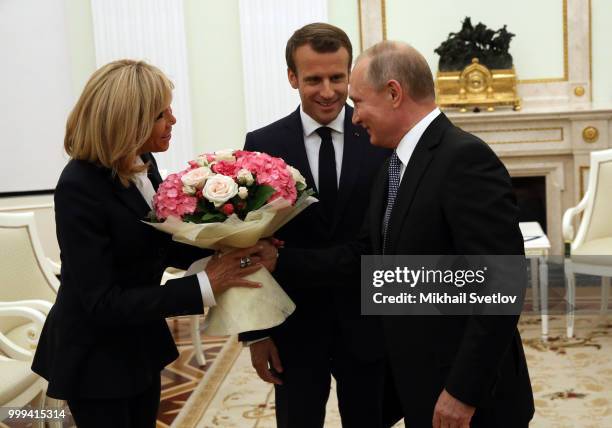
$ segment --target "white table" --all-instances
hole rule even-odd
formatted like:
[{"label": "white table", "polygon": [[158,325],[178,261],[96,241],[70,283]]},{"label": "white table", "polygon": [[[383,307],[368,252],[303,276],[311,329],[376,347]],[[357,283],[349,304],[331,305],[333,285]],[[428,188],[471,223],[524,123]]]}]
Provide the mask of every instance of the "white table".
[{"label": "white table", "polygon": [[548,266],[546,260],[551,247],[550,241],[542,229],[538,222],[521,222],[519,225],[524,240],[525,256],[530,259],[531,267],[531,279],[533,307],[534,311],[540,309],[542,324],[542,340],[546,342],[548,335]]}]

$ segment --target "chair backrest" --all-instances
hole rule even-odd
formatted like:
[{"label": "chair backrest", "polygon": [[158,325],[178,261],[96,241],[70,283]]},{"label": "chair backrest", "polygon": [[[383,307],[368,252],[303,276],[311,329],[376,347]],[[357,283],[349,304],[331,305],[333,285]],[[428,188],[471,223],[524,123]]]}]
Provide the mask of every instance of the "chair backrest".
[{"label": "chair backrest", "polygon": [[31,196],[8,198],[0,198],[0,212],[13,213],[33,212],[40,240],[45,256],[59,263],[59,247],[56,235],[55,214],[53,200],[53,195],[36,195]]},{"label": "chair backrest", "polygon": [[608,237],[612,237],[612,149],[591,152],[589,177],[587,191],[588,198],[584,213],[578,229],[576,237],[572,244],[572,250],[580,246],[585,242]]},{"label": "chair backrest", "polygon": [[[54,303],[59,282],[53,274],[40,244],[33,213],[0,213],[0,301],[10,301],[34,299],[40,299]],[[0,332],[4,332],[24,323],[23,319],[8,317],[1,317],[0,322]]]}]

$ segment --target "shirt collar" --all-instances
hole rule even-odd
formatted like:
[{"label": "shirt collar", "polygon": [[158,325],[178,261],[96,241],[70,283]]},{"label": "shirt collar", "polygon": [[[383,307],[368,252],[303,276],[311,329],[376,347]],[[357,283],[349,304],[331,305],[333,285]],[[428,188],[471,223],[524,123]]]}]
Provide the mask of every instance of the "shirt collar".
[{"label": "shirt collar", "polygon": [[302,107],[300,107],[300,115],[302,123],[303,128],[304,136],[307,137],[314,133],[317,129],[323,126],[326,126],[339,133],[344,133],[345,106],[344,106],[337,116],[333,121],[326,125],[320,124],[312,118],[306,113],[304,111]]},{"label": "shirt collar", "polygon": [[440,109],[436,107],[408,131],[401,140],[396,149],[398,157],[404,166],[406,166],[418,142],[421,138],[424,132],[437,116],[441,113]]},{"label": "shirt collar", "polygon": [[[134,174],[134,177],[142,178],[147,176],[148,175],[148,171],[146,169],[142,171]],[[134,163],[135,166],[139,166],[144,165],[144,161],[142,160],[140,156],[136,156]]]}]

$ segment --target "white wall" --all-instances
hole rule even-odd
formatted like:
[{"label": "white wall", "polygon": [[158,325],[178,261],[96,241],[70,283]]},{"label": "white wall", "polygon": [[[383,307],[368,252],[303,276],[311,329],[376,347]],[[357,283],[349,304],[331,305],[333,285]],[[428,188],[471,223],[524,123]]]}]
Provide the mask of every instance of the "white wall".
[{"label": "white wall", "polygon": [[[183,0],[186,32],[191,93],[192,127],[195,152],[199,153],[242,144],[247,130],[244,103],[244,86],[242,74],[242,51],[238,0],[215,1],[211,0]],[[90,1],[82,0],[65,0],[70,37],[71,67],[74,89],[78,95],[87,79],[95,69],[95,56]],[[328,21],[343,28],[351,39],[356,55],[360,50],[357,0],[328,0]]]},{"label": "white wall", "polygon": [[185,12],[189,67],[192,92],[191,97],[193,121],[193,130],[195,149],[199,153],[243,144],[246,130],[245,118],[238,0],[213,1],[185,0]]},{"label": "white wall", "polygon": [[473,26],[481,22],[491,29],[496,30],[506,24],[509,31],[515,34],[510,46],[510,52],[513,56],[515,68],[519,79],[563,78],[564,72],[563,49],[563,15],[562,0],[515,0],[500,7],[500,2],[477,0],[430,0],[425,8],[420,0],[386,0],[387,39],[403,40],[411,44],[425,56],[434,73],[438,68],[439,56],[433,52],[448,36],[449,32],[458,32],[461,28],[461,23],[466,16],[470,16]]},{"label": "white wall", "polygon": [[0,140],[0,193],[53,189],[58,176],[66,161],[62,148],[66,116],[72,101],[72,78],[70,72],[66,22],[62,0],[48,0],[42,3],[35,0],[8,0],[0,2],[0,54],[3,58],[0,70],[0,122],[2,133]]},{"label": "white wall", "polygon": [[[208,151],[242,143],[246,129],[242,72],[242,54],[238,0],[183,0],[187,41],[194,143],[196,152]],[[421,50],[427,51],[432,65],[437,69],[437,56],[431,52],[451,31],[457,31],[464,16],[471,15],[475,24],[480,20],[495,28],[507,23],[510,30],[518,34],[511,45],[520,79],[560,77],[563,73],[561,15],[562,0],[518,0],[513,7],[499,7],[499,3],[482,0],[433,0],[425,4],[412,0],[386,0],[387,32],[389,38],[401,37],[412,42]],[[90,3],[86,0],[62,0],[68,38],[69,65],[65,75],[70,77],[72,92],[68,95],[72,103],[95,68],[95,57]],[[609,51],[612,44],[612,27],[608,24],[612,13],[612,0],[591,0],[593,21],[592,36],[593,41],[592,64],[594,102],[612,104],[612,56]],[[328,0],[328,21],[343,28],[352,40],[356,55],[360,50],[359,37],[360,33],[356,0]],[[10,126],[5,111],[10,113],[11,106],[2,103],[1,123]],[[50,143],[61,152],[63,135],[57,135]],[[64,116],[56,121],[62,128],[66,120]],[[0,140],[4,150],[8,150],[7,140]]]},{"label": "white wall", "polygon": [[90,1],[76,0],[64,0],[68,37],[68,41],[70,68],[70,73],[72,77],[73,97],[73,103],[74,103],[84,87],[89,77],[96,70],[96,61],[94,43],[91,5]]},{"label": "white wall", "polygon": [[612,106],[612,28],[611,24],[612,16],[612,0],[592,0],[592,70],[593,92],[593,102],[600,105]]}]

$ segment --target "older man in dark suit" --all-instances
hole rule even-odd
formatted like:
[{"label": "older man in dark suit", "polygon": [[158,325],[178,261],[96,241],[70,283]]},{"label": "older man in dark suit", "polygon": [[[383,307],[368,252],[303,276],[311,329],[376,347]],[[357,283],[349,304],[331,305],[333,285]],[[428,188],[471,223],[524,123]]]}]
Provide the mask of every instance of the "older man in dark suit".
[{"label": "older man in dark suit", "polygon": [[320,202],[312,205],[278,232],[277,237],[285,241],[285,248],[281,248],[274,276],[298,306],[296,310],[282,325],[268,331],[243,333],[240,339],[249,342],[254,367],[262,379],[275,383],[277,423],[279,427],[304,428],[323,427],[332,374],[336,379],[340,413],[344,427],[379,427],[381,423],[383,372],[382,345],[375,342],[380,338],[378,319],[360,316],[359,289],[359,270],[338,268],[342,261],[325,258],[320,250],[352,242],[361,227],[368,203],[368,196],[372,179],[390,152],[370,145],[367,134],[362,128],[351,123],[352,109],[346,104],[352,49],[349,39],[339,28],[326,24],[310,24],[296,31],[287,43],[286,54],[289,82],[300,94],[301,106],[288,116],[247,135],[245,149],[265,152],[284,159],[303,173],[309,186],[315,188]]},{"label": "older man in dark suit", "polygon": [[[409,45],[395,42],[381,42],[364,52],[358,59],[351,77],[350,96],[354,103],[353,123],[366,129],[373,145],[394,150],[374,183],[369,212],[369,232],[373,254],[397,255],[450,255],[454,254],[507,255],[523,255],[523,241],[518,226],[518,210],[507,171],[495,154],[484,142],[454,126],[436,106],[432,74],[423,56]],[[525,357],[517,328],[518,316],[385,316],[382,321],[387,353],[406,424],[410,427],[506,427],[511,428],[526,427],[534,412],[533,399]]]}]

